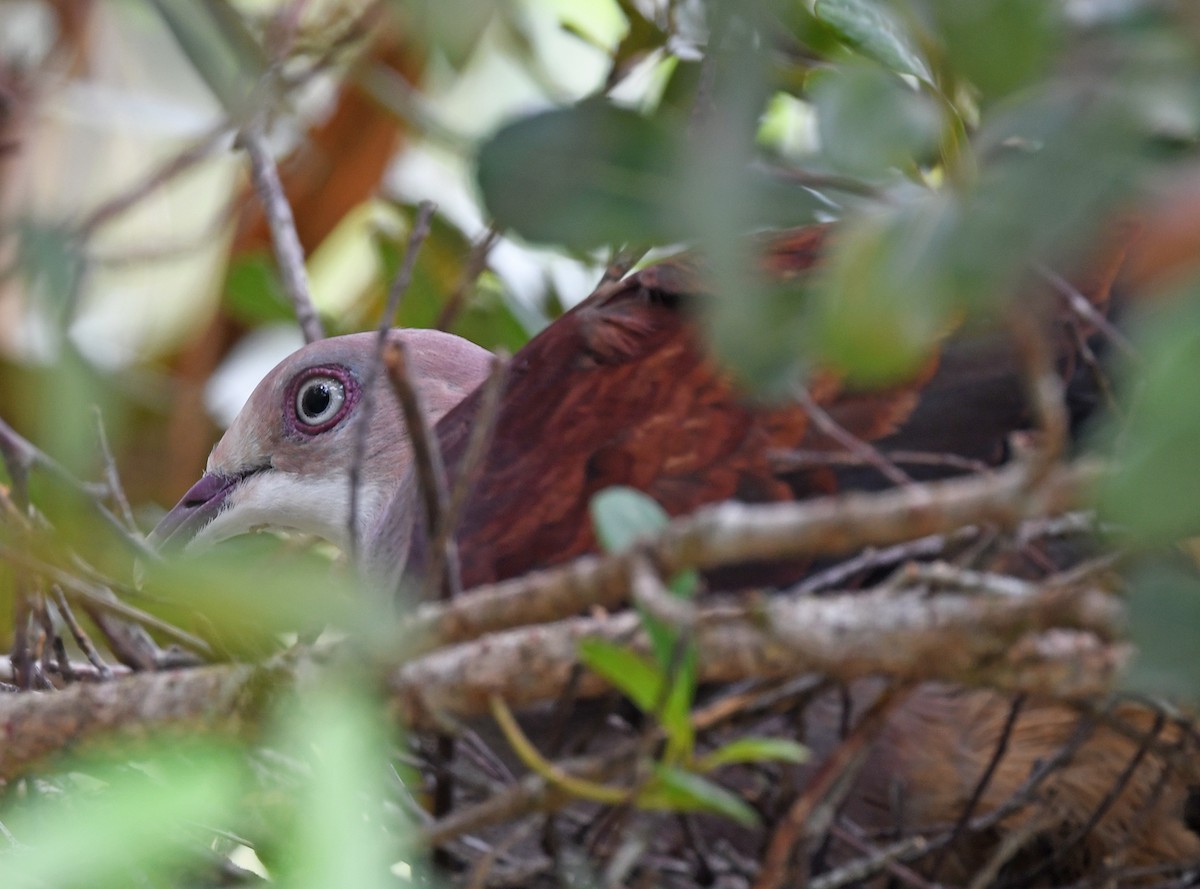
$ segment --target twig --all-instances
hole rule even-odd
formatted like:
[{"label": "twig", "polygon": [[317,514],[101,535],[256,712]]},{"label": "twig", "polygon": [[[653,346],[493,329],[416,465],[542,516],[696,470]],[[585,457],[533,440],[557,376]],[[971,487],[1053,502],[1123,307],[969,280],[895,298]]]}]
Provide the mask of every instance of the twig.
[{"label": "twig", "polygon": [[1026,700],[1025,695],[1017,695],[1013,699],[992,756],[980,777],[976,783],[972,794],[949,833],[949,840],[940,850],[929,871],[930,879],[936,880],[944,865],[951,845],[960,837],[977,810],[986,790],[990,786],[999,765],[1006,753],[1018,718]]},{"label": "twig", "polygon": [[[786,472],[806,469],[815,466],[851,466],[874,465],[874,461],[861,454],[837,451],[793,450],[771,454],[769,458],[774,472]],[[931,466],[964,472],[985,473],[995,469],[985,462],[950,453],[896,450],[881,452],[887,461],[896,466]]]},{"label": "twig", "polygon": [[[753,889],[778,889],[789,879],[790,864],[803,840],[823,831],[827,819],[814,817],[826,797],[839,791],[846,793],[869,752],[869,745],[887,717],[902,698],[897,688],[891,688],[884,691],[863,715],[849,735],[822,764],[817,773],[774,828],[764,853],[758,878]],[[826,818],[832,818],[833,807],[825,807]]]},{"label": "twig", "polygon": [[104,462],[106,482],[109,494],[116,505],[128,531],[135,534],[140,534],[129,503],[119,476],[115,459],[109,445],[101,411],[98,406],[93,406],[93,412],[96,425],[98,442]]},{"label": "twig", "polygon": [[467,295],[487,266],[489,256],[494,246],[499,240],[501,232],[496,224],[492,223],[472,247],[467,259],[461,276],[439,314],[435,326],[439,330],[448,331],[465,306]]},{"label": "twig", "polygon": [[107,223],[123,214],[153,192],[210,155],[221,141],[232,130],[228,121],[222,121],[203,134],[197,141],[166,161],[135,187],[102,204],[89,214],[76,228],[77,235],[83,240],[88,239]]},{"label": "twig", "polygon": [[88,636],[76,618],[60,586],[53,584],[52,589],[56,604],[76,643],[103,680],[111,679],[113,674],[110,668],[102,659]]},{"label": "twig", "polygon": [[1137,352],[1131,341],[1118,329],[1072,283],[1045,265],[1040,263],[1035,266],[1037,272],[1058,294],[1073,312],[1100,332],[1129,358],[1138,358]]},{"label": "twig", "polygon": [[[388,343],[384,355],[384,365],[393,388],[400,402],[413,452],[413,458],[422,498],[426,525],[431,539],[437,539],[445,521],[448,498],[446,475],[443,459],[427,415],[422,407],[419,394],[409,376],[404,343],[393,340]],[[436,597],[440,590],[445,598],[451,598],[462,588],[456,572],[457,561],[443,560],[444,576],[434,576],[432,571],[426,580],[429,591]]]},{"label": "twig", "polygon": [[85,483],[77,478],[58,462],[21,436],[1,418],[0,420],[0,450],[19,498],[19,492],[25,488],[29,469],[35,467],[62,484],[83,496],[102,518],[133,551],[138,556],[154,562],[161,561],[161,556],[147,544],[141,534],[129,530],[101,501],[109,492],[109,485]]},{"label": "twig", "polygon": [[366,448],[367,434],[375,409],[374,396],[377,380],[383,364],[383,354],[389,331],[393,326],[403,297],[410,285],[418,251],[429,234],[431,220],[437,206],[427,201],[420,204],[409,237],[404,258],[389,289],[377,330],[376,345],[363,387],[363,397],[359,412],[361,417],[355,430],[349,476],[350,494],[348,524],[348,554],[352,560],[356,558],[360,543],[358,539],[359,483]]},{"label": "twig", "polygon": [[796,392],[797,400],[818,428],[835,442],[857,457],[864,463],[874,468],[895,485],[910,485],[913,480],[880,451],[872,445],[849,432],[818,404],[806,387],[800,386]]},{"label": "twig", "polygon": [[1055,352],[1048,338],[1045,321],[1046,307],[1043,300],[1036,299],[1036,294],[1031,304],[1014,305],[1008,313],[1008,322],[1024,367],[1024,382],[1029,392],[1035,416],[1042,436],[1030,462],[1030,484],[1036,484],[1052,463],[1064,453],[1069,439],[1069,420],[1066,409],[1064,383],[1057,370]]},{"label": "twig", "polygon": [[476,481],[492,441],[509,364],[509,355],[502,350],[493,357],[488,377],[483,383],[479,408],[474,418],[464,455],[457,472],[444,513],[444,521],[434,537],[429,564],[430,587],[436,590],[435,579],[443,574],[446,560],[454,559],[453,576],[459,576],[456,546],[453,536],[461,519],[468,496]]},{"label": "twig", "polygon": [[857,859],[808,881],[808,889],[837,889],[851,883],[859,883],[882,870],[886,870],[900,881],[922,889],[932,889],[936,885],[898,862],[919,857],[929,850],[929,841],[925,836],[919,835],[902,839],[883,847],[873,847],[853,830],[836,823],[831,829],[832,834],[838,839],[866,854],[865,858]]},{"label": "twig", "polygon": [[136,607],[129,605],[113,596],[106,595],[97,588],[72,574],[41,561],[23,550],[16,549],[4,543],[0,543],[0,555],[7,561],[60,586],[67,597],[80,600],[89,606],[156,630],[195,650],[211,654],[211,648],[204,640]]},{"label": "twig", "polygon": [[324,338],[325,333],[312,301],[308,285],[303,248],[296,230],[294,216],[283,190],[277,167],[263,136],[261,120],[256,120],[245,127],[238,136],[238,144],[247,151],[251,165],[251,177],[270,229],[284,289],[292,305],[306,341],[310,343]]}]

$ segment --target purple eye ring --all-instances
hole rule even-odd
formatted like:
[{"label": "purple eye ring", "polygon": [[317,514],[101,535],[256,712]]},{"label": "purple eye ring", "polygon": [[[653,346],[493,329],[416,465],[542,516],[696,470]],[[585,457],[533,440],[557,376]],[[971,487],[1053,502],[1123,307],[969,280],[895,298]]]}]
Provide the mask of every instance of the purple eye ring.
[{"label": "purple eye ring", "polygon": [[336,365],[312,367],[297,375],[289,385],[284,397],[284,410],[291,431],[305,435],[316,435],[331,429],[343,421],[358,399],[360,388],[357,379],[347,368]]}]

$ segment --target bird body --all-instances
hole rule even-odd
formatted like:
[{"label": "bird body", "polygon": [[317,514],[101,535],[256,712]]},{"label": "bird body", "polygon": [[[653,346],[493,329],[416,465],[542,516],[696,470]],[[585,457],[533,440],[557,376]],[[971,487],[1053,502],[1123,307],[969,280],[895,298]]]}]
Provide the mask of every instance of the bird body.
[{"label": "bird body", "polygon": [[[707,355],[685,307],[700,285],[695,268],[686,262],[653,266],[603,288],[534,338],[511,362],[496,416],[492,443],[478,468],[455,535],[465,588],[513,577],[596,549],[587,506],[595,492],[616,484],[644,490],[674,516],[723,499],[766,502],[831,493],[847,485],[879,486],[883,481],[870,463],[840,469],[837,460],[778,468],[779,451],[844,456],[848,441],[962,457],[934,462],[936,474],[962,472],[964,465],[994,465],[1004,458],[1009,435],[1031,423],[1011,347],[967,348],[949,344],[908,379],[872,392],[849,389],[833,373],[817,372],[806,381],[807,400],[763,405],[746,398]],[[901,693],[872,738],[841,810],[875,837],[896,838],[927,830],[956,830],[962,834],[934,869],[947,879],[966,880],[1009,842],[1015,844],[1004,874],[1030,876],[1026,886],[1072,878],[1102,865],[1156,866],[1200,859],[1200,842],[1191,819],[1191,788],[1200,784],[1191,761],[1191,730],[1142,705],[1120,705],[1097,720],[1055,700],[1014,701],[994,692],[928,684]],[[155,529],[158,541],[209,543],[261,526],[296,528],[344,545],[349,534],[352,445],[364,404],[370,404],[356,529],[367,571],[392,586],[402,572],[419,572],[430,556],[413,459],[397,403],[384,376],[369,371],[377,351],[374,336],[358,335],[311,343],[269,373],[213,452],[206,474]],[[451,484],[461,472],[490,364],[488,353],[452,336],[428,331],[393,331],[408,349],[410,373],[432,420]],[[879,689],[870,681],[816,701],[800,719],[773,723],[773,730],[802,737],[820,755],[832,756]],[[763,266],[780,277],[802,275],[817,262],[829,230],[820,226],[787,234],[765,244]],[[819,771],[806,766],[773,781],[759,807],[778,820]],[[1059,371],[1070,382],[1080,363],[1074,345],[1092,333],[1085,318],[1059,320]],[[1102,311],[1115,265],[1110,263],[1079,288]],[[603,746],[612,740],[593,725],[577,741]],[[1057,767],[1032,786],[1031,779],[1046,762]],[[847,852],[836,843],[825,851],[830,862]]]}]

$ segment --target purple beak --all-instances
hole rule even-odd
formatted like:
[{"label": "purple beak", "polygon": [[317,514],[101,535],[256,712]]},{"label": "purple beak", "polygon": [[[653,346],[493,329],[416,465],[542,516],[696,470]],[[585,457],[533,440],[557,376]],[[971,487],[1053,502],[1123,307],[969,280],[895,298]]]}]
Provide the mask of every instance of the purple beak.
[{"label": "purple beak", "polygon": [[182,548],[206,525],[220,512],[232,491],[249,473],[230,475],[206,473],[185,493],[181,499],[160,521],[148,536],[148,542],[158,550]]}]

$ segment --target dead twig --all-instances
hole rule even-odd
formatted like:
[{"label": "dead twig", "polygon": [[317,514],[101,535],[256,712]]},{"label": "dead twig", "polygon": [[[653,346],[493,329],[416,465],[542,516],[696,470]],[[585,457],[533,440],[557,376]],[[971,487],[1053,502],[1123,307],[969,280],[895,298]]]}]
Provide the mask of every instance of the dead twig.
[{"label": "dead twig", "polygon": [[861,462],[874,468],[895,485],[910,485],[913,480],[888,457],[872,445],[849,432],[818,404],[806,387],[798,387],[796,394],[797,400],[820,431],[860,460]]},{"label": "dead twig", "polygon": [[[422,499],[424,516],[430,539],[437,539],[445,523],[448,500],[446,473],[442,455],[427,415],[423,409],[419,395],[409,376],[405,348],[402,342],[390,341],[385,349],[384,364],[390,382],[399,399],[413,453],[413,459]],[[443,559],[441,577],[430,572],[426,579],[428,590],[434,598],[449,599],[461,591],[461,582],[457,574],[457,559]]]},{"label": "dead twig", "polygon": [[410,285],[418,251],[429,234],[432,216],[437,207],[431,202],[422,202],[418,209],[409,237],[404,258],[390,286],[377,329],[376,346],[363,388],[363,397],[360,409],[361,419],[356,427],[349,473],[350,494],[348,524],[348,554],[352,560],[357,557],[360,542],[358,538],[359,485],[362,463],[365,458],[367,433],[375,408],[373,392],[383,365],[383,354],[389,331],[393,326],[404,295]]},{"label": "dead twig", "polygon": [[459,280],[439,313],[435,326],[438,330],[449,331],[464,307],[469,293],[487,267],[489,255],[502,234],[499,227],[493,222],[471,248]]},{"label": "dead twig", "polygon": [[311,298],[307,279],[304,252],[297,233],[293,213],[284,192],[275,161],[266,143],[262,130],[263,121],[255,120],[242,129],[237,143],[246,150],[250,160],[252,181],[268,223],[279,268],[284,291],[292,305],[306,342],[310,343],[325,338],[324,330]]}]

